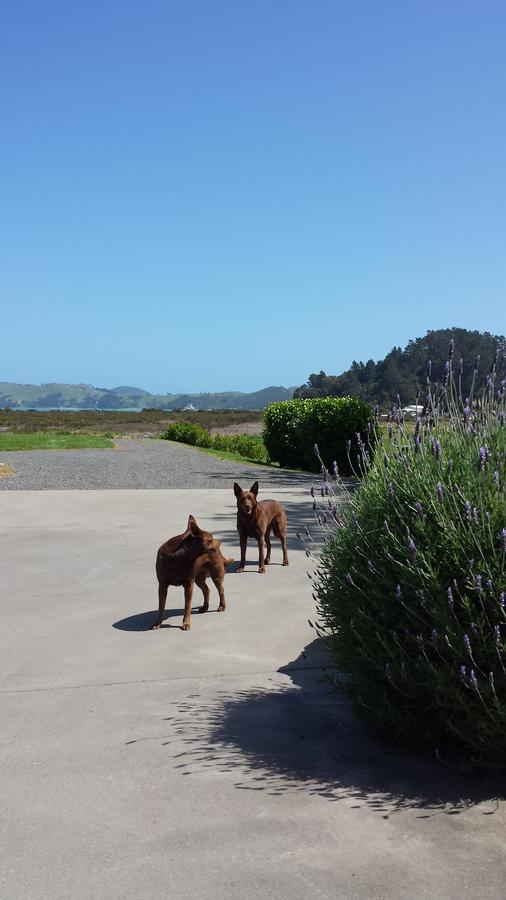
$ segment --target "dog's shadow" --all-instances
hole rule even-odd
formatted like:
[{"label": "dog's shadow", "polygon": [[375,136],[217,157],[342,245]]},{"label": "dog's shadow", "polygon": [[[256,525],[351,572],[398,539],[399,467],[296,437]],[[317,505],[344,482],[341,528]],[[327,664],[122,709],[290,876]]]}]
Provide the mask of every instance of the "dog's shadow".
[{"label": "dog's shadow", "polygon": [[[157,617],[157,610],[151,610],[146,612],[135,614],[120,620],[112,624],[112,627],[123,631],[132,632],[141,632],[150,630]],[[173,628],[180,629],[184,612],[184,608],[172,609],[165,611],[161,628]],[[192,614],[198,614],[200,606],[192,607]],[[180,621],[172,623],[166,620],[173,618]]]}]

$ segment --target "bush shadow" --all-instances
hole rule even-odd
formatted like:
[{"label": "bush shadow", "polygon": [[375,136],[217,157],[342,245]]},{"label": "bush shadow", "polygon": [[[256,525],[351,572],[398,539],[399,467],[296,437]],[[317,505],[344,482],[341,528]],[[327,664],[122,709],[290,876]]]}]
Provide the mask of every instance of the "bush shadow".
[{"label": "bush shadow", "polygon": [[353,807],[365,805],[387,818],[394,813],[407,809],[417,809],[419,818],[429,818],[434,815],[455,815],[485,800],[496,801],[496,807],[483,811],[484,816],[494,813],[502,794],[495,785],[476,780],[427,756],[393,747],[372,735],[356,717],[349,702],[339,691],[332,694],[322,666],[327,666],[326,651],[319,638],[307,646],[300,656],[277,671],[289,677],[291,684],[280,683],[279,676],[272,679],[272,686],[217,693],[210,702],[197,695],[172,703],[172,713],[165,718],[171,731],[162,742],[172,754],[175,767],[188,776],[210,769],[221,773],[234,772],[236,790],[263,791],[273,797],[295,792],[321,796],[333,802],[345,800]]}]

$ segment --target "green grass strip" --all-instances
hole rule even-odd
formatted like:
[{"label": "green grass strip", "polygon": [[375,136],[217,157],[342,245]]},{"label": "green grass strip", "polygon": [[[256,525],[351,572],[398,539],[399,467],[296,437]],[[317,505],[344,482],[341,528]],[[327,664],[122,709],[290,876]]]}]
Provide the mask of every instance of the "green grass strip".
[{"label": "green grass strip", "polygon": [[112,440],[101,435],[87,433],[41,432],[25,433],[18,432],[14,433],[0,433],[0,451],[16,451],[50,449],[60,450],[73,449],[94,449],[113,448],[114,444]]}]

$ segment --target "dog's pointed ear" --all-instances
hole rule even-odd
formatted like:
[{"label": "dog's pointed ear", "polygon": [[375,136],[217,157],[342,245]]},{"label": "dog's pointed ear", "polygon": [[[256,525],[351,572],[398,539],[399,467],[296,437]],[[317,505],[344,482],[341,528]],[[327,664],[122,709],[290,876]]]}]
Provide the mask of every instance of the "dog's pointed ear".
[{"label": "dog's pointed ear", "polygon": [[187,530],[195,536],[197,536],[202,532],[198,525],[193,515],[190,513],[188,521]]},{"label": "dog's pointed ear", "polygon": [[256,496],[258,493],[259,489],[259,485],[258,481],[255,481],[253,485],[251,486],[250,491],[252,493]]},{"label": "dog's pointed ear", "polygon": [[234,482],[234,493],[236,497],[238,497],[242,494],[242,490],[238,483]]}]

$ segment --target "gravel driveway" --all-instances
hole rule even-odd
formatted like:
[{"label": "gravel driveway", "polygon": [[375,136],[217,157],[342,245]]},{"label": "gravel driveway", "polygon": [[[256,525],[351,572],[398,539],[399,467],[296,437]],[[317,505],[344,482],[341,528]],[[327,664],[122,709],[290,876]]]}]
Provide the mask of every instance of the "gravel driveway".
[{"label": "gravel driveway", "polygon": [[119,489],[228,488],[234,480],[246,486],[258,479],[262,487],[278,488],[309,485],[313,479],[310,475],[265,467],[231,462],[166,441],[121,439],[116,441],[114,449],[16,451],[0,453],[0,464],[5,463],[14,471],[14,475],[0,478],[0,490],[59,490],[78,489],[82,490]]}]

